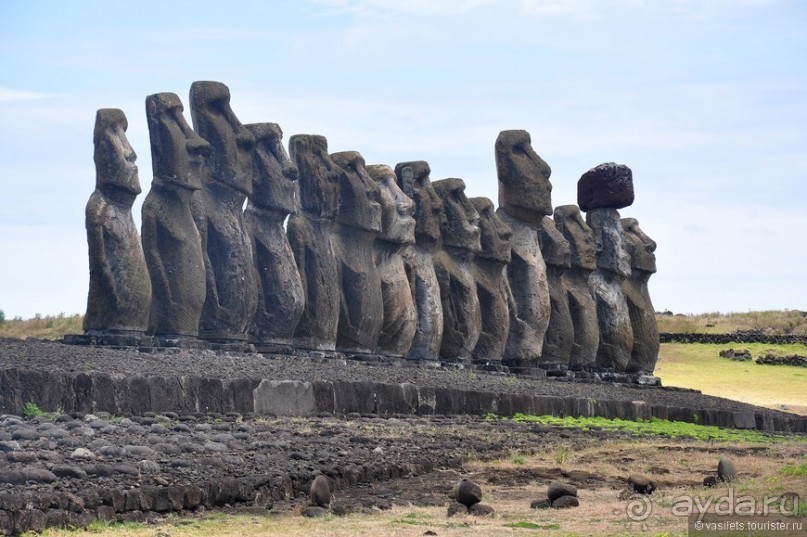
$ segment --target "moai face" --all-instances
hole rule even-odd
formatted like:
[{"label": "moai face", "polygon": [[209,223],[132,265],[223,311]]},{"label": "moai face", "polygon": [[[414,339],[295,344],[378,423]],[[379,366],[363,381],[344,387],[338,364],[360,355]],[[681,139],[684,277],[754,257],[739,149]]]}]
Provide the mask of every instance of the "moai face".
[{"label": "moai face", "polygon": [[440,230],[446,218],[442,205],[442,201],[435,191],[429,178],[430,168],[426,161],[415,161],[396,164],[395,172],[399,186],[404,193],[415,202],[415,217],[416,223],[415,232],[417,243],[433,243],[439,241],[441,234]]},{"label": "moai face", "polygon": [[630,258],[626,249],[624,233],[619,218],[619,213],[614,209],[595,209],[587,212],[587,222],[593,231],[597,252],[597,268],[614,273],[623,277],[629,277],[631,273]]},{"label": "moai face", "polygon": [[378,201],[379,191],[375,181],[370,177],[365,169],[365,162],[361,154],[355,151],[348,151],[331,154],[331,158],[343,171],[340,181],[340,208],[337,220],[342,225],[376,233],[381,233],[381,206]]},{"label": "moai face", "polygon": [[183,107],[178,96],[172,93],[159,93],[146,97],[146,110],[151,144],[152,164],[154,177],[164,184],[168,184],[190,190],[197,190],[201,188],[200,171],[205,159],[210,153],[210,145],[190,128],[183,115]]},{"label": "moai face", "polygon": [[441,230],[444,246],[454,247],[472,252],[477,252],[481,251],[479,221],[479,215],[476,210],[465,195],[465,184],[462,179],[450,178],[437,181],[433,184],[436,192],[442,200],[445,217]]},{"label": "moai face", "polygon": [[549,165],[538,156],[531,146],[530,134],[523,130],[509,130],[500,132],[495,144],[495,153],[499,186],[499,205],[516,218],[538,225],[543,216],[552,214],[551,190],[552,186],[549,180],[551,173]]},{"label": "moai face", "polygon": [[504,263],[509,263],[511,259],[511,247],[510,243],[513,233],[511,229],[496,213],[494,205],[490,199],[482,197],[474,197],[469,200],[479,215],[479,220],[481,251],[476,256]]},{"label": "moai face", "polygon": [[336,218],[340,205],[340,179],[344,172],[333,161],[328,154],[326,137],[318,135],[295,135],[290,138],[290,154],[299,171],[300,185],[300,197],[302,212],[306,214],[309,218],[331,220]]},{"label": "moai face", "polygon": [[657,269],[655,256],[656,242],[649,237],[640,229],[638,221],[632,218],[623,218],[621,221],[624,231],[626,248],[631,258],[631,267],[636,270],[649,273],[655,273]]},{"label": "moai face", "polygon": [[546,215],[542,221],[539,233],[539,242],[542,254],[547,265],[565,268],[571,267],[571,251],[570,244],[563,235],[557,228],[552,218]]},{"label": "moai face", "polygon": [[282,143],[283,134],[281,128],[276,123],[259,123],[246,125],[256,140],[254,151],[255,170],[251,200],[257,206],[293,215],[299,211],[299,170],[289,157]]},{"label": "moai face", "polygon": [[415,204],[398,186],[395,173],[392,168],[386,165],[371,165],[366,167],[367,172],[377,184],[379,191],[379,201],[382,213],[382,224],[379,238],[388,242],[399,244],[411,244],[415,242],[415,220],[413,216],[415,212]]},{"label": "moai face", "polygon": [[570,245],[570,262],[571,266],[594,271],[597,265],[597,250],[593,232],[586,222],[579,208],[575,205],[566,205],[555,208],[554,215],[554,222],[556,227],[563,235]]},{"label": "moai face", "polygon": [[128,122],[123,112],[118,109],[101,109],[97,111],[94,133],[94,157],[96,169],[96,188],[106,192],[120,194],[112,195],[130,208],[135,198],[141,191],[138,176],[138,169],[135,163],[136,155],[125,134],[128,127]]},{"label": "moai face", "polygon": [[230,107],[230,93],[228,87],[218,82],[193,82],[190,92],[190,106],[194,128],[211,146],[211,153],[208,161],[213,181],[223,184],[246,195],[251,194],[254,170],[252,152],[255,140],[252,134],[239,121]]}]

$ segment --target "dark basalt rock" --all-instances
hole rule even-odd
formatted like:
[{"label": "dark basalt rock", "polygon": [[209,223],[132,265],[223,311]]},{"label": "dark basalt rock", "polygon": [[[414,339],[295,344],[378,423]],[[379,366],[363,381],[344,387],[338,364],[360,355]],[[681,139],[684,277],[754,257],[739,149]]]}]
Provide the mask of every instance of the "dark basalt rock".
[{"label": "dark basalt rock", "polygon": [[384,317],[384,305],[381,286],[381,278],[374,261],[374,243],[381,231],[381,207],[378,201],[379,193],[376,184],[366,171],[364,158],[355,150],[331,154],[331,160],[344,171],[340,177],[340,196],[341,204],[332,239],[332,243],[338,271],[340,287],[340,308],[336,347],[339,352],[369,354],[374,353],[382,330]]},{"label": "dark basalt rock", "polygon": [[205,262],[207,293],[199,328],[199,338],[224,343],[244,341],[258,304],[258,285],[250,238],[245,229],[243,218],[243,207],[247,197],[251,193],[254,173],[253,152],[255,138],[239,121],[230,107],[230,93],[228,87],[218,82],[193,82],[190,92],[190,108],[195,130],[211,144],[211,152],[205,163],[202,187],[192,206],[194,217],[201,236]]},{"label": "dark basalt rock", "polygon": [[482,501],[482,491],[480,486],[471,480],[464,477],[456,486],[453,497],[456,501],[465,506],[470,507]]},{"label": "dark basalt rock", "polygon": [[469,513],[474,516],[481,517],[489,517],[495,515],[495,509],[491,506],[484,503],[480,502],[473,505],[469,508]]},{"label": "dark basalt rock", "polygon": [[596,302],[590,286],[591,273],[596,269],[596,247],[592,231],[585,221],[577,205],[565,205],[555,208],[553,219],[556,227],[563,235],[569,243],[571,255],[569,268],[564,271],[561,279],[567,298],[569,311],[574,332],[574,339],[569,360],[569,367],[575,369],[591,367],[595,364],[599,342],[600,333],[597,318]]},{"label": "dark basalt rock", "polygon": [[383,323],[381,333],[378,339],[377,352],[382,355],[403,357],[409,351],[417,329],[417,311],[406,271],[403,255],[415,241],[414,202],[399,188],[394,170],[387,165],[369,165],[365,169],[377,184],[381,209],[381,233],[374,243],[375,261],[380,276],[383,305]]},{"label": "dark basalt rock", "polygon": [[605,163],[599,165],[582,175],[578,183],[577,203],[582,210],[587,212],[593,209],[604,208],[620,209],[630,206],[634,200],[634,194],[631,168],[613,163]]},{"label": "dark basalt rock", "polygon": [[94,157],[96,169],[96,187],[86,206],[86,227],[89,250],[90,280],[86,315],[84,319],[84,330],[89,335],[117,333],[143,334],[147,328],[152,290],[145,258],[131,210],[135,198],[141,192],[135,154],[125,134],[129,123],[120,109],[101,109],[97,111],[94,133]]},{"label": "dark basalt rock", "polygon": [[260,347],[270,345],[291,345],[294,331],[303,312],[305,297],[299,272],[283,225],[288,215],[299,213],[299,171],[288,155],[282,143],[282,129],[272,122],[246,125],[256,140],[254,153],[255,167],[252,190],[244,216],[245,227],[250,237],[255,264],[257,269],[258,305],[249,330],[249,340]]},{"label": "dark basalt rock", "polygon": [[401,162],[395,166],[395,172],[400,189],[415,202],[415,244],[404,253],[404,260],[417,312],[417,328],[411,345],[407,355],[408,359],[434,361],[438,359],[443,333],[443,313],[439,286],[434,268],[433,256],[440,248],[441,234],[440,236],[441,223],[445,218],[441,200],[435,191],[429,178],[430,168],[426,161]]},{"label": "dark basalt rock", "polygon": [[547,269],[547,282],[549,291],[551,312],[549,325],[545,337],[541,363],[569,366],[574,343],[574,326],[569,305],[568,295],[563,283],[563,275],[571,265],[571,255],[570,244],[556,227],[552,218],[547,216],[542,219],[539,234],[539,241]]},{"label": "dark basalt rock", "polygon": [[570,484],[557,481],[550,482],[547,492],[547,496],[551,503],[563,496],[568,496],[577,497],[577,488]]},{"label": "dark basalt rock", "polygon": [[465,184],[461,179],[451,178],[434,182],[434,189],[442,200],[444,213],[446,217],[441,226],[443,249],[434,255],[434,267],[439,285],[443,314],[443,336],[441,342],[440,355],[444,360],[465,362],[469,360],[481,332],[481,311],[472,270],[473,257],[481,250],[480,239],[479,216],[465,194]]},{"label": "dark basalt rock", "polygon": [[333,496],[329,479],[323,475],[318,475],[313,480],[310,488],[309,497],[311,505],[327,508],[331,503]]},{"label": "dark basalt rock", "polygon": [[551,502],[551,507],[555,509],[561,509],[577,507],[579,506],[579,499],[574,496],[567,496],[565,495],[558,498]]},{"label": "dark basalt rock", "polygon": [[201,188],[200,171],[204,156],[210,153],[210,145],[193,131],[184,119],[181,101],[174,93],[159,93],[146,98],[146,108],[151,144],[152,164],[154,177],[151,188],[142,207],[142,240],[152,286],[152,298],[148,331],[160,339],[179,340],[183,337],[194,337],[198,335],[199,323],[206,294],[204,260],[200,236],[191,213],[190,205],[193,192]]},{"label": "dark basalt rock", "polygon": [[650,494],[658,488],[653,481],[647,476],[640,474],[631,474],[628,479],[628,486],[635,492],[641,494]]},{"label": "dark basalt rock", "polygon": [[655,251],[656,243],[641,230],[637,221],[632,218],[623,218],[621,222],[625,236],[625,246],[631,260],[631,275],[622,284],[629,311],[634,340],[630,361],[627,367],[627,372],[653,372],[658,357],[659,345],[658,327],[648,288],[648,281],[651,275],[656,272]]},{"label": "dark basalt rock", "polygon": [[737,473],[734,465],[731,459],[723,457],[719,460],[717,468],[717,480],[725,482],[729,482],[733,481],[737,479]]},{"label": "dark basalt rock", "polygon": [[295,347],[314,350],[335,351],[340,303],[340,290],[338,270],[331,240],[334,224],[340,205],[339,185],[344,172],[330,158],[325,137],[317,135],[295,135],[290,138],[290,156],[299,169],[300,185],[301,214],[290,216],[287,226],[287,234],[301,278],[305,295],[305,307],[294,334]]}]

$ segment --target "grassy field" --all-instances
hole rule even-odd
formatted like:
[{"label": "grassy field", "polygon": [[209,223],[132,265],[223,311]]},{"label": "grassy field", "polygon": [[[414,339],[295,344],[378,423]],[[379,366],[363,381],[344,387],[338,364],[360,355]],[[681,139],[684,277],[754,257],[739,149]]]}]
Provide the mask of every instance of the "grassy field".
[{"label": "grassy field", "polygon": [[687,344],[667,343],[661,345],[659,359],[655,372],[665,386],[676,386],[697,389],[707,394],[723,397],[756,405],[807,415],[807,368],[790,366],[761,365],[754,362],[736,362],[719,356],[720,349],[748,349],[754,358],[772,352],[782,355],[796,354],[807,355],[807,345],[727,344]]},{"label": "grassy field", "polygon": [[41,339],[60,339],[66,334],[82,334],[83,315],[77,314],[69,316],[61,313],[55,316],[37,316],[31,319],[24,320],[19,318],[7,319],[0,324],[0,337],[24,339],[30,337]]},{"label": "grassy field", "polygon": [[767,334],[787,334],[807,336],[807,312],[786,310],[782,311],[769,311],[721,314],[716,312],[693,315],[677,315],[657,313],[656,317],[660,333],[730,333],[740,330],[744,331],[757,330]]}]

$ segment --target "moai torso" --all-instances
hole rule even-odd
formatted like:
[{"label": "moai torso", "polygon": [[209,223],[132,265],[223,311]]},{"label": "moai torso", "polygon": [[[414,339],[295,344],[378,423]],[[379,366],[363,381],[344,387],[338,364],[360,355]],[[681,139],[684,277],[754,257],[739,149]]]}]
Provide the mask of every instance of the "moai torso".
[{"label": "moai torso", "polygon": [[226,86],[217,82],[193,82],[190,93],[190,107],[194,128],[211,146],[211,152],[205,163],[202,187],[192,207],[203,245],[207,279],[207,293],[200,324],[199,336],[210,341],[223,343],[244,341],[258,304],[257,277],[250,241],[243,222],[243,205],[252,190],[254,137],[239,121],[230,108],[230,93]]},{"label": "moai torso", "polygon": [[465,185],[461,179],[451,178],[433,182],[434,189],[441,199],[445,216],[441,226],[442,249],[434,255],[434,267],[439,285],[443,315],[443,332],[440,349],[441,359],[449,361],[468,362],[477,343],[482,328],[481,311],[473,275],[473,258],[480,250],[479,216],[464,193]]},{"label": "moai torso", "polygon": [[631,276],[623,281],[623,288],[629,311],[634,340],[630,361],[626,371],[632,373],[638,372],[653,373],[658,356],[659,348],[659,336],[655,313],[648,290],[648,281],[651,275],[656,272],[656,264],[655,255],[656,243],[643,232],[634,218],[623,218],[621,222],[624,230],[626,247],[631,259]]},{"label": "moai torso", "polygon": [[375,264],[373,245],[381,230],[381,207],[378,201],[378,188],[365,169],[364,160],[358,152],[349,151],[332,154],[331,158],[343,171],[340,180],[340,208],[332,240],[338,269],[340,288],[340,308],[336,349],[341,352],[368,354],[374,353],[382,330],[384,310],[380,275]]},{"label": "moai torso", "polygon": [[327,141],[322,135],[295,135],[290,138],[290,154],[299,171],[301,213],[290,216],[287,228],[287,234],[301,278],[305,295],[305,307],[294,335],[294,345],[304,349],[334,351],[336,346],[340,301],[339,275],[331,237],[340,202],[339,193],[340,177],[344,173],[331,159],[327,151]]},{"label": "moai torso", "polygon": [[87,204],[85,222],[89,246],[90,278],[87,308],[83,329],[89,334],[125,333],[129,332],[142,333],[147,329],[149,309],[151,300],[151,284],[141,243],[131,212],[133,202],[141,191],[136,163],[136,155],[125,135],[128,123],[123,112],[117,109],[102,109],[97,111],[94,135],[96,178],[96,187]]},{"label": "moai torso", "polygon": [[513,297],[514,305],[503,361],[516,367],[529,367],[538,364],[543,351],[543,344],[550,317],[550,300],[545,263],[539,247],[538,233],[542,217],[552,213],[550,175],[552,170],[531,148],[529,132],[521,130],[502,131],[496,140],[495,151],[499,188],[499,208],[496,213],[512,229],[511,250],[511,261],[506,270]]},{"label": "moai torso", "polygon": [[481,332],[472,354],[475,364],[489,365],[500,362],[506,345],[510,321],[511,294],[508,281],[505,273],[505,269],[510,260],[512,231],[497,215],[490,199],[477,197],[469,199],[479,215],[481,251],[473,258],[473,272],[480,309],[483,313],[481,319]]},{"label": "moai torso", "polygon": [[439,286],[434,268],[433,256],[440,248],[441,237],[440,233],[441,221],[445,219],[441,202],[429,179],[430,169],[426,161],[402,162],[396,165],[395,171],[400,189],[415,202],[415,244],[404,253],[404,260],[417,312],[417,330],[406,358],[418,360],[438,360],[443,331],[443,313]]},{"label": "moai torso", "polygon": [[302,314],[305,304],[304,292],[299,272],[283,225],[288,215],[299,213],[299,200],[298,171],[286,152],[282,142],[282,130],[274,122],[245,125],[256,139],[254,155],[255,161],[255,173],[253,177],[253,187],[244,216],[245,227],[250,238],[258,279],[258,305],[249,330],[249,339],[260,348],[275,345],[288,346],[292,344],[294,331]]},{"label": "moai torso", "polygon": [[190,203],[193,192],[201,188],[200,171],[204,156],[210,153],[210,146],[190,128],[184,118],[182,104],[174,93],[159,93],[146,98],[146,108],[151,144],[152,164],[154,176],[151,187],[142,207],[142,234],[144,250],[152,286],[152,300],[149,319],[149,333],[155,334],[162,345],[177,337],[194,337],[198,335],[199,322],[206,295],[206,279],[201,239],[191,212]]},{"label": "moai torso", "polygon": [[569,244],[562,234],[556,227],[551,217],[547,216],[542,220],[539,238],[547,270],[547,280],[550,298],[550,320],[545,337],[541,359],[541,363],[565,366],[569,365],[574,343],[574,327],[566,291],[563,284],[563,275],[570,266],[571,253]]},{"label": "moai torso", "polygon": [[379,202],[381,206],[381,232],[374,244],[375,262],[380,276],[383,305],[383,323],[377,346],[377,354],[400,357],[406,356],[412,344],[417,328],[417,313],[404,262],[403,254],[415,241],[414,202],[398,187],[394,171],[387,165],[371,165],[366,167],[368,173],[376,183],[379,191]]},{"label": "moai torso", "polygon": [[589,368],[595,365],[599,342],[599,330],[596,303],[590,284],[591,274],[596,268],[596,248],[592,231],[586,223],[577,205],[566,205],[555,208],[554,215],[555,226],[563,235],[569,243],[571,252],[570,267],[563,272],[562,283],[566,296],[574,333],[574,338],[569,361],[569,367],[574,369]]}]

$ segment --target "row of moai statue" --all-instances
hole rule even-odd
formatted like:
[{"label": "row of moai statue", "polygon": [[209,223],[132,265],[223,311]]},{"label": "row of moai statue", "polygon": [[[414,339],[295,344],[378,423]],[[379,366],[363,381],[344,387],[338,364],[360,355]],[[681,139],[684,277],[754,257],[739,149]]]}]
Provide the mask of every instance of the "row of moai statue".
[{"label": "row of moai statue", "polygon": [[450,362],[521,371],[538,368],[605,369],[621,372],[652,372],[658,352],[658,335],[647,283],[655,268],[654,245],[633,219],[621,219],[618,210],[633,203],[632,171],[624,165],[604,164],[585,173],[578,183],[578,205],[551,206],[550,167],[533,151],[527,131],[502,131],[494,144],[500,195],[498,210],[488,198],[467,198],[463,179],[430,180],[430,166],[424,161],[403,162],[394,167],[367,164],[357,151],[329,154],[324,136],[292,135],[287,154],[279,125],[272,123],[242,125],[231,109],[229,88],[218,82],[194,82],[189,93],[193,129],[185,121],[181,100],[173,93],[154,94],[145,99],[154,177],[142,207],[142,244],[130,211],[140,188],[134,152],[126,137],[127,119],[119,109],[98,110],[95,127],[96,188],[85,210],[90,262],[90,283],[84,337],[148,338],[158,346],[191,346],[200,341],[215,345],[251,345],[270,352],[291,348]]}]

